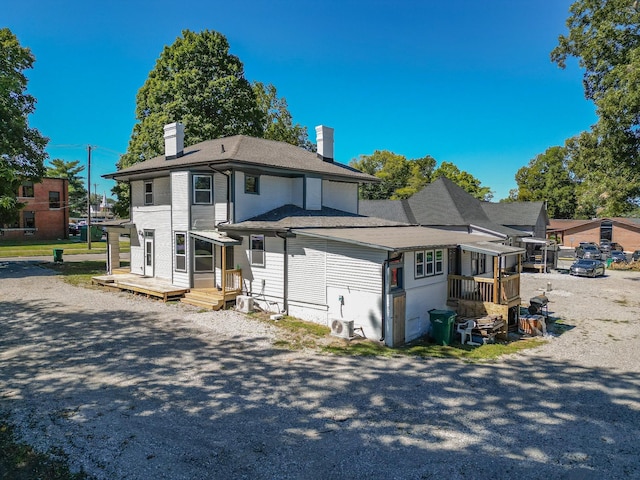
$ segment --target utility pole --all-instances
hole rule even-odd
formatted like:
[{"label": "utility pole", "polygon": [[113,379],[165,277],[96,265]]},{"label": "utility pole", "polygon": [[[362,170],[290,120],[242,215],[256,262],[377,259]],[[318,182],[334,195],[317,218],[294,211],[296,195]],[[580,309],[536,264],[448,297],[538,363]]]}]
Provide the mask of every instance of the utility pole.
[{"label": "utility pole", "polygon": [[88,215],[87,218],[87,246],[88,250],[91,250],[91,187],[91,179],[90,175],[91,167],[91,145],[88,145],[88,150],[87,173],[87,211]]}]

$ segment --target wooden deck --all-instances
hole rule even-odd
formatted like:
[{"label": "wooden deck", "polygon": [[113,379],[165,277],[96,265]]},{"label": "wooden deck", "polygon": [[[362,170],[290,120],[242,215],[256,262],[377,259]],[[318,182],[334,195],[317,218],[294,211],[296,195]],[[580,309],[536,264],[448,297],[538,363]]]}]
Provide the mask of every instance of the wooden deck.
[{"label": "wooden deck", "polygon": [[154,278],[144,277],[139,275],[128,273],[105,275],[92,277],[92,283],[108,287],[132,292],[162,299],[165,302],[182,298],[190,290],[187,288],[179,288],[172,285],[169,282]]}]

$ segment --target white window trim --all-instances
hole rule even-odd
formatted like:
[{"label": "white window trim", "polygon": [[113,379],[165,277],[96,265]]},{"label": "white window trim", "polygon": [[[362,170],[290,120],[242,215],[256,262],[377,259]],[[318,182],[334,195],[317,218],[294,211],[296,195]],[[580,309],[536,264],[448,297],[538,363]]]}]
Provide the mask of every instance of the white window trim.
[{"label": "white window trim", "polygon": [[[153,182],[154,181],[150,180],[148,181],[144,181],[143,193],[144,197],[144,205],[153,205],[154,203],[154,193]],[[151,191],[147,193],[147,185],[151,185]],[[149,195],[150,197],[150,202],[148,199]]]},{"label": "white window trim", "polygon": [[[192,181],[193,204],[200,205],[208,205],[212,204],[213,200],[213,179],[212,175],[202,174],[194,174]],[[209,179],[209,189],[197,189],[196,187],[197,179],[200,177],[205,177]],[[208,192],[209,200],[205,202],[197,201],[197,192]]]},{"label": "white window trim", "polygon": [[[251,266],[259,266],[264,267],[266,263],[266,252],[265,237],[262,233],[258,235],[250,235],[249,242],[250,260]],[[254,255],[253,240],[257,237],[261,237],[262,241],[262,246],[263,246],[262,250],[255,249],[255,251],[258,251],[262,252],[262,261],[261,263],[254,261]]]},{"label": "white window trim", "polygon": [[[175,266],[174,264],[175,271],[182,272],[187,272],[187,236],[186,232],[174,232],[174,245]],[[177,249],[178,245],[177,239],[178,235],[184,236],[184,253],[178,253]],[[178,263],[177,261],[178,257],[184,257],[184,268],[178,268]]]}]

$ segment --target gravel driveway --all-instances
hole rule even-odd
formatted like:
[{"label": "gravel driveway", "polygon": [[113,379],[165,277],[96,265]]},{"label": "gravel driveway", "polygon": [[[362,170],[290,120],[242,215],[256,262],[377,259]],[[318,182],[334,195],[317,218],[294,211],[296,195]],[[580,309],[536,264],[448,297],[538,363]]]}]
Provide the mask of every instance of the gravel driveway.
[{"label": "gravel driveway", "polygon": [[28,263],[0,263],[0,411],[7,412],[25,441],[43,450],[65,451],[74,469],[82,469],[99,479],[462,479],[607,479],[640,478],[640,394],[639,275],[612,271],[605,278],[586,279],[557,274],[524,274],[521,295],[524,300],[548,288],[552,314],[563,318],[569,329],[539,348],[489,364],[470,364],[450,359],[354,358],[284,351],[273,348],[273,328],[231,311],[202,313],[185,305],[169,305],[128,294],[82,289],[68,285],[48,271]]}]

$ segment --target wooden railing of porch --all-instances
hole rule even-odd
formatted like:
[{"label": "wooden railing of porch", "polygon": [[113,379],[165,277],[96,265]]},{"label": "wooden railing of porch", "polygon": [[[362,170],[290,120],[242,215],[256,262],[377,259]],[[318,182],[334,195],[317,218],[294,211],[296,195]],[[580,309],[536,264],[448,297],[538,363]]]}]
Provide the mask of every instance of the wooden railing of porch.
[{"label": "wooden railing of porch", "polygon": [[507,305],[511,301],[519,297],[520,291],[520,274],[513,274],[496,280],[491,278],[455,275],[448,275],[448,301],[467,300]]},{"label": "wooden railing of porch", "polygon": [[231,270],[225,270],[222,287],[226,297],[226,295],[239,295],[242,291],[242,273],[241,269],[235,269]]}]

